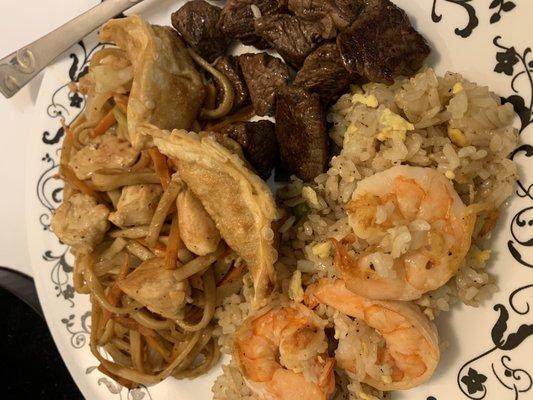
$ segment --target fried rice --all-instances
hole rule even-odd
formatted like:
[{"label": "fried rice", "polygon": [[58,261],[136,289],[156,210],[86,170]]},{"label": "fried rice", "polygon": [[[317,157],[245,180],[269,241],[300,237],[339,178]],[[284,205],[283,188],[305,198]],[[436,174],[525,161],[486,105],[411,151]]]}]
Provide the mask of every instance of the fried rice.
[{"label": "fried rice", "polygon": [[[455,72],[439,78],[432,69],[426,69],[410,79],[397,79],[392,86],[374,83],[351,87],[328,112],[329,136],[339,151],[331,160],[329,170],[307,184],[294,177],[277,192],[278,204],[285,213],[277,228],[280,246],[277,267],[280,291],[283,295],[297,302],[302,302],[304,288],[319,277],[336,277],[338,273],[333,264],[333,251],[329,239],[341,240],[352,233],[344,206],[350,200],[359,180],[399,164],[435,168],[449,178],[465,205],[486,205],[478,214],[471,247],[456,275],[444,286],[423,296],[415,301],[431,321],[458,300],[470,306],[477,306],[498,289],[495,278],[486,267],[492,253],[489,248],[490,234],[498,218],[498,209],[512,193],[518,173],[516,164],[507,157],[518,144],[518,132],[513,126],[515,115],[511,104],[501,104],[501,99],[487,88],[468,81]],[[248,277],[240,294],[227,298],[215,314],[218,322],[217,335],[223,352],[230,353],[233,334],[248,314],[252,287]],[[224,367],[213,388],[215,399],[256,399],[235,366],[231,363]],[[338,371],[336,399],[383,399],[383,394]],[[351,325],[360,323],[321,305],[316,311],[321,317],[327,319],[336,339],[344,335],[354,335]],[[403,247],[410,236],[400,230],[391,233],[393,245]],[[390,272],[390,266],[383,260],[375,259],[376,271],[386,277]],[[378,340],[369,332],[352,338],[354,342]],[[357,241],[353,250],[358,252],[366,244]],[[408,229],[423,229],[415,226]]]}]

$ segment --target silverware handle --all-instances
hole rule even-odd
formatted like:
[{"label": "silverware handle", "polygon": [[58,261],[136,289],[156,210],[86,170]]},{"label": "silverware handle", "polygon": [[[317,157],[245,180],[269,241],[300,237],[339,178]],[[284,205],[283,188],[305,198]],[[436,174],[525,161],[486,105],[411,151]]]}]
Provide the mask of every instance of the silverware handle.
[{"label": "silverware handle", "polygon": [[80,40],[110,19],[143,0],[106,0],[39,39],[28,45],[23,47],[0,60],[0,91],[6,98],[10,98],[56,58]]}]

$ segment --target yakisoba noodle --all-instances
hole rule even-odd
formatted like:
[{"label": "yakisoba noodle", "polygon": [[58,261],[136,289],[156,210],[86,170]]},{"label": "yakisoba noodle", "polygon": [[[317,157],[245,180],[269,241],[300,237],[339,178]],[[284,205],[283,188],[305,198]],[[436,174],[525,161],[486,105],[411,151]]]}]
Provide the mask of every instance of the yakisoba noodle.
[{"label": "yakisoba noodle", "polygon": [[[156,63],[165,61],[136,59],[132,49],[104,48],[93,54],[89,67],[89,73],[81,79],[77,90],[86,94],[86,109],[66,129],[60,164],[60,174],[65,182],[64,202],[68,208],[73,197],[81,193],[84,204],[92,204],[90,198],[103,205],[111,212],[117,212],[123,199],[122,188],[160,186],[162,194],[157,199],[157,205],[149,221],[126,226],[112,226],[108,223],[101,239],[89,252],[72,249],[76,258],[73,276],[74,286],[77,292],[90,295],[92,307],[90,349],[100,362],[99,370],[126,386],[156,383],[171,375],[177,378],[193,378],[210,369],[219,360],[219,350],[213,335],[213,315],[222,298],[240,290],[239,279],[244,271],[242,259],[221,240],[216,250],[206,255],[196,256],[187,249],[180,237],[176,202],[178,194],[187,187],[180,179],[175,165],[155,148],[140,148],[135,163],[112,169],[101,164],[87,179],[80,179],[71,165],[75,154],[95,140],[106,140],[112,135],[129,142],[128,119],[132,114],[128,107],[136,72],[142,63]],[[233,89],[228,79],[192,51],[188,51],[180,44],[179,60],[196,82],[201,79],[192,60],[212,74],[223,90],[223,97],[216,109],[198,109],[200,119],[216,119],[224,117],[233,107]],[[171,277],[181,291],[171,289],[166,293],[177,306],[169,318],[157,312],[157,303],[141,282],[139,290],[131,292],[135,298],[138,292],[145,291],[146,303],[137,300],[125,293],[142,273],[153,274],[147,280],[157,281],[158,271]],[[166,52],[165,46],[180,40],[162,28],[154,29],[137,17],[128,19],[127,23],[139,27],[151,43],[156,35],[165,40],[156,42],[154,52]],[[137,88],[135,95],[146,100],[153,94]],[[166,119],[152,110],[146,121]],[[144,64],[144,73],[159,73]],[[143,115],[133,115],[138,122]],[[112,35],[116,23],[107,33]],[[129,39],[121,37],[120,44]],[[191,126],[174,126],[185,129]],[[173,73],[169,66],[167,74]]]}]

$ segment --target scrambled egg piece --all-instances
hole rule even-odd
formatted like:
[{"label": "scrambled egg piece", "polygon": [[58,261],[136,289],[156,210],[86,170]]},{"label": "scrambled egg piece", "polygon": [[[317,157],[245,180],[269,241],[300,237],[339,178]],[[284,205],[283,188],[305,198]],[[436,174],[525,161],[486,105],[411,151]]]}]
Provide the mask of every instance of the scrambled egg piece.
[{"label": "scrambled egg piece", "polygon": [[312,251],[313,254],[321,258],[325,258],[329,256],[331,249],[331,245],[329,241],[326,242],[317,244],[318,245],[313,246]]},{"label": "scrambled egg piece", "polygon": [[358,130],[356,126],[352,122],[347,128],[344,135],[346,139],[347,138],[350,139],[350,138],[355,136],[356,135]]},{"label": "scrambled egg piece", "polygon": [[435,317],[433,311],[431,309],[427,308],[422,312],[432,321]]},{"label": "scrambled egg piece", "polygon": [[316,192],[310,187],[306,186],[302,188],[302,197],[307,201],[310,206],[316,209],[320,209],[320,203],[319,201]]},{"label": "scrambled egg piece", "polygon": [[402,140],[405,140],[407,131],[414,130],[414,125],[399,115],[393,112],[390,109],[386,108],[381,111],[379,118],[379,123],[384,127],[382,131],[377,134],[377,140],[384,141],[390,138],[398,137]]},{"label": "scrambled egg piece", "polygon": [[292,275],[290,280],[288,294],[290,299],[294,301],[299,303],[303,301],[304,297],[304,292],[302,287],[301,272],[302,271],[296,270]]},{"label": "scrambled egg piece", "polygon": [[468,145],[468,141],[465,135],[460,129],[448,127],[448,136],[453,143],[458,146],[463,147],[467,146]]},{"label": "scrambled egg piece", "polygon": [[453,171],[449,170],[448,169],[445,173],[445,175],[448,179],[453,180],[455,177],[455,173]]},{"label": "scrambled egg piece", "polygon": [[357,393],[360,399],[365,400],[379,400],[378,398],[372,395],[364,393],[364,392],[361,391]]},{"label": "scrambled egg piece", "polygon": [[478,246],[473,246],[472,249],[473,256],[478,262],[483,263],[489,260],[489,259],[491,255],[491,250],[482,250],[477,247]]},{"label": "scrambled egg piece", "polygon": [[458,83],[455,83],[452,89],[452,92],[454,95],[457,94],[463,90],[464,90],[464,88],[461,82],[456,82]]},{"label": "scrambled egg piece", "polygon": [[378,107],[379,104],[377,99],[375,95],[366,95],[358,93],[357,93],[352,96],[352,104],[361,103],[369,107],[374,108]]}]

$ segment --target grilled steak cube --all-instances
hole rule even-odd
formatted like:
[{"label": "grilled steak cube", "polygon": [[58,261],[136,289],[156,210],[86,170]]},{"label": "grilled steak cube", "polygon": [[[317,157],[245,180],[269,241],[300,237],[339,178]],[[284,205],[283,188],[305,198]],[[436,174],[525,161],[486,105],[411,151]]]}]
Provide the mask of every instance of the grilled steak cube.
[{"label": "grilled steak cube", "polygon": [[265,53],[258,53],[256,54],[248,53],[239,56],[239,61],[250,95],[256,114],[260,116],[268,115],[272,116],[274,114],[276,98],[276,93],[287,85],[289,78],[289,70],[286,64],[278,58],[269,55]]},{"label": "grilled steak cube", "polygon": [[325,111],[317,94],[312,94],[300,87],[291,86],[279,92],[276,108],[276,134],[280,149],[281,160],[290,173],[297,176],[305,181],[309,181],[325,171],[327,165],[329,144],[326,129]]},{"label": "grilled steak cube", "polygon": [[218,23],[220,17],[221,9],[203,0],[194,0],[188,2],[177,11],[172,14],[171,19],[173,27],[178,31],[185,41],[203,57],[210,62],[214,61],[217,57],[224,54],[228,43],[228,41],[219,28]]},{"label": "grilled steak cube", "polygon": [[350,73],[344,66],[338,49],[336,43],[326,43],[317,49],[307,57],[302,67],[298,72],[293,83],[296,86],[302,87],[313,93],[317,93],[324,104],[329,105],[336,101],[341,95],[347,91],[349,84],[357,79],[359,75]]},{"label": "grilled steak cube", "polygon": [[430,50],[426,41],[412,26],[405,12],[387,0],[373,0],[355,21],[337,37],[337,43],[345,66],[351,72],[357,73],[371,81],[392,84],[395,77],[402,75],[412,75],[421,67]]}]

